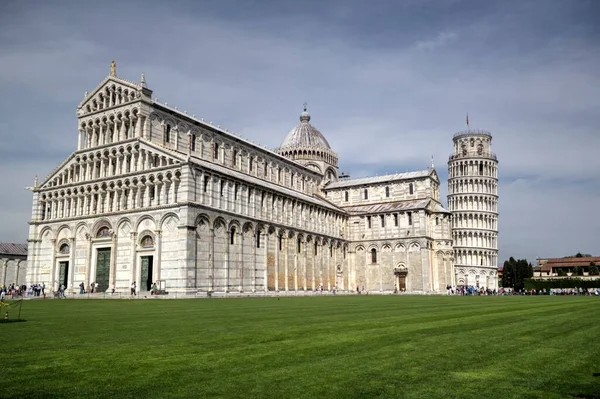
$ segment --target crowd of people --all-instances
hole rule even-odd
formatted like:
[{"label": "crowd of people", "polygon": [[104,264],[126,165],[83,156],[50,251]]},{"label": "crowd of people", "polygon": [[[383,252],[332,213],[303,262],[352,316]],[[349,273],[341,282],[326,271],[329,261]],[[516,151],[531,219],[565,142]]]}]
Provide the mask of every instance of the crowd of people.
[{"label": "crowd of people", "polygon": [[6,286],[4,285],[0,287],[0,296],[2,299],[11,297],[9,298],[13,299],[22,298],[26,296],[30,297],[33,296],[37,297],[41,296],[45,296],[45,283],[40,284],[22,285],[18,285],[13,283]]}]

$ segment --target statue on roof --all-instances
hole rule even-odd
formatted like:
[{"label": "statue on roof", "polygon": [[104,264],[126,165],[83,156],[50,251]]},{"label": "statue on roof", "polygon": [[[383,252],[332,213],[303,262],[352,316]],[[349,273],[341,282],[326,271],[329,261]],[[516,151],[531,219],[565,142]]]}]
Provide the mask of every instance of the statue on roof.
[{"label": "statue on roof", "polygon": [[116,77],[116,62],[113,60],[110,65],[110,76]]}]

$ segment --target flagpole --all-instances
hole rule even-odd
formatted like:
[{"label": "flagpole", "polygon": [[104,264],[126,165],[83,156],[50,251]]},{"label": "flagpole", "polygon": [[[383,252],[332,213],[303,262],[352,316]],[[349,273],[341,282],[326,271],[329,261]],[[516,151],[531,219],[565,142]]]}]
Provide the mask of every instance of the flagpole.
[{"label": "flagpole", "polygon": [[467,112],[466,119],[467,129],[468,133],[470,131],[469,120],[468,114]]}]

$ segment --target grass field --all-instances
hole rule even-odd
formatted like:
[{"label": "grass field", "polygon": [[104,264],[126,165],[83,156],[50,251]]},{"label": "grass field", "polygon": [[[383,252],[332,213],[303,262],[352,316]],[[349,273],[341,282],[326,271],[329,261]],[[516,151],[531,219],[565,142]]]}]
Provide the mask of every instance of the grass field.
[{"label": "grass field", "polygon": [[187,397],[206,398],[228,397],[249,398],[441,398],[537,398],[600,397],[600,354],[600,299],[592,297],[481,297],[353,296],[347,297],[275,298],[191,300],[41,300],[24,302],[21,315],[27,322],[0,324],[0,398],[80,397],[149,398]]}]

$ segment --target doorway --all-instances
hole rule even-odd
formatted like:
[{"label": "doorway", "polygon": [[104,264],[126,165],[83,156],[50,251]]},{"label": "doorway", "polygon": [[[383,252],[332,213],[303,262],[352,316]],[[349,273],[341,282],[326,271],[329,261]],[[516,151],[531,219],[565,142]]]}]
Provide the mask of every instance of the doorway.
[{"label": "doorway", "polygon": [[110,266],[111,250],[110,248],[102,248],[97,250],[96,275],[95,282],[98,283],[98,288],[97,292],[104,292],[108,289],[109,283]]},{"label": "doorway", "polygon": [[141,291],[150,291],[152,286],[153,280],[153,256],[142,256],[141,259],[141,274],[139,286]]},{"label": "doorway", "polygon": [[67,261],[61,261],[63,262],[59,262],[59,276],[58,280],[59,288],[62,284],[65,288],[67,287],[68,279],[69,262]]},{"label": "doorway", "polygon": [[397,274],[397,282],[398,290],[403,292],[406,291],[406,274]]}]

